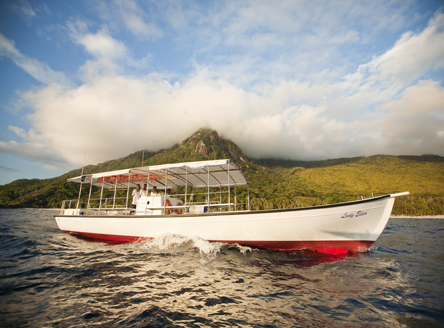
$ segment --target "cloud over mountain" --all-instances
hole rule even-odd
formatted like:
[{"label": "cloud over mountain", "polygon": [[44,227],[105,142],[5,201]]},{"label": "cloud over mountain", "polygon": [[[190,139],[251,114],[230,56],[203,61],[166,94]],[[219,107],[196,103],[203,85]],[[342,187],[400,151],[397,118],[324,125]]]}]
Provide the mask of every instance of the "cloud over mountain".
[{"label": "cloud over mountain", "polygon": [[24,128],[12,123],[8,125],[14,136],[0,142],[0,151],[62,169],[81,165],[84,151],[88,152],[88,162],[95,163],[122,156],[140,149],[158,150],[175,144],[202,127],[208,127],[233,140],[251,158],[320,159],[377,154],[444,154],[444,93],[442,85],[444,62],[444,15],[439,9],[427,19],[414,13],[412,4],[399,4],[396,8],[382,1],[348,4],[285,2],[280,7],[267,2],[221,2],[204,5],[196,1],[176,4],[128,1],[96,2],[94,16],[68,15],[59,29],[65,43],[83,55],[73,72],[51,69],[51,61],[38,59],[26,54],[5,34],[0,34],[0,55],[10,60],[41,84],[19,94],[29,127]]}]

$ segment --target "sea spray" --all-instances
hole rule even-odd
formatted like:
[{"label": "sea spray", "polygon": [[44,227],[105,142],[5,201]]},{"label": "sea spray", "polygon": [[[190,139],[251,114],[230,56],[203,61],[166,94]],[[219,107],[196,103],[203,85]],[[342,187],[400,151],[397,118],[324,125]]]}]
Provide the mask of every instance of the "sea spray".
[{"label": "sea spray", "polygon": [[236,244],[236,245],[239,250],[241,254],[246,255],[247,252],[251,252],[254,250],[251,247],[239,245],[240,244]]},{"label": "sea spray", "polygon": [[[142,249],[148,250],[152,252],[166,252],[172,254],[176,254],[180,252],[192,249],[198,250],[200,255],[199,262],[204,265],[216,259],[218,255],[221,251],[222,247],[227,246],[228,244],[216,242],[210,242],[197,236],[190,237],[171,233],[165,233],[151,240],[148,240],[142,243]],[[243,256],[248,252],[253,252],[250,247],[243,246],[236,244],[230,246],[235,246]]]},{"label": "sea spray", "polygon": [[183,236],[169,233],[165,233],[151,240],[146,241],[144,245],[147,249],[152,250],[169,251],[167,252],[176,251],[181,247],[187,244],[190,240],[190,238]]}]

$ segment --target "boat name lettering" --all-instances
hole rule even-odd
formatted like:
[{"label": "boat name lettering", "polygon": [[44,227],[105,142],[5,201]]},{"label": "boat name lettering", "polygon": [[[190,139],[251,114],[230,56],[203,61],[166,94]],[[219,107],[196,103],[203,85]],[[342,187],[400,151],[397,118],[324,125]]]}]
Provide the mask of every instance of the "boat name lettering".
[{"label": "boat name lettering", "polygon": [[367,212],[363,211],[356,211],[358,212],[353,212],[347,213],[347,212],[342,216],[340,217],[343,218],[350,218],[362,216],[367,215]]}]

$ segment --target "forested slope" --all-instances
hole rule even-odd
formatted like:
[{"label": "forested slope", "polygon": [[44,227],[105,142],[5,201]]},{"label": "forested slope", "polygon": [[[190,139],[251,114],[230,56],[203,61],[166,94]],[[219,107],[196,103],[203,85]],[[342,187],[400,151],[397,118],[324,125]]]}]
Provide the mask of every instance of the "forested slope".
[{"label": "forested slope", "polygon": [[[256,160],[246,157],[240,148],[232,142],[219,136],[214,130],[201,129],[180,144],[173,147],[156,153],[147,151],[143,151],[144,165],[148,165],[214,159],[230,158],[242,168],[250,184],[250,196],[252,209],[286,208],[326,204],[357,199],[362,196],[370,197],[372,193],[379,195],[405,191],[409,191],[412,195],[397,198],[393,214],[402,215],[444,215],[444,158],[439,156],[397,156],[377,155],[368,157],[346,158],[321,161],[289,161],[269,159],[265,160]],[[77,169],[56,178],[42,180],[34,179],[30,180],[22,179],[0,187],[0,207],[43,207],[50,208],[59,207],[63,199],[73,199],[77,197],[79,185],[66,182],[67,178],[80,175],[81,170]],[[85,167],[83,173],[90,173],[142,166],[142,150],[123,158]]]}]

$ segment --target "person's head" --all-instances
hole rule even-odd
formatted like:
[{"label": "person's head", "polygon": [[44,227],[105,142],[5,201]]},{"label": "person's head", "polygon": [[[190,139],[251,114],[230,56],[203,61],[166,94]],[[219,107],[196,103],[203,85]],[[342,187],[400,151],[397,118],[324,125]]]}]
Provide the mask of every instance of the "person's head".
[{"label": "person's head", "polygon": [[153,188],[153,191],[157,191],[157,187],[155,185]]},{"label": "person's head", "polygon": [[147,184],[144,184],[144,185],[143,189],[146,190],[147,188]]},{"label": "person's head", "polygon": [[140,190],[140,185],[138,183],[136,186],[137,191],[138,190]]},{"label": "person's head", "polygon": [[170,189],[167,189],[167,193],[168,195],[172,192],[171,191]]}]

